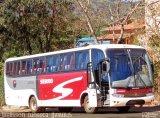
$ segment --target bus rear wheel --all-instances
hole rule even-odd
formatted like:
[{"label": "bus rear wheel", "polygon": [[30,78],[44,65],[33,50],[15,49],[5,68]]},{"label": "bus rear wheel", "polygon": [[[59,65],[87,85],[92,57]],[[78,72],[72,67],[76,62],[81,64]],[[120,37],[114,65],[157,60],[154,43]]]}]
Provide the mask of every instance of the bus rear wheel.
[{"label": "bus rear wheel", "polygon": [[45,112],[45,108],[40,108],[38,107],[36,98],[34,96],[30,98],[29,105],[30,110],[34,113],[41,112]]},{"label": "bus rear wheel", "polygon": [[98,112],[97,111],[97,108],[95,107],[90,107],[89,103],[89,99],[87,95],[84,99],[84,109],[86,113],[91,113],[89,114],[94,113]]}]

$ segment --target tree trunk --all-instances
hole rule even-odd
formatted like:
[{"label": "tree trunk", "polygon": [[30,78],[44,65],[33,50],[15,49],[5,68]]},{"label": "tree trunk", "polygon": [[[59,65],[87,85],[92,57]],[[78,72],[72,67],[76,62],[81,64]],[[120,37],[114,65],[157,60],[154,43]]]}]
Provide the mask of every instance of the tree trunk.
[{"label": "tree trunk", "polygon": [[29,39],[25,38],[25,39],[27,50],[31,56],[32,53],[32,49],[31,44]]},{"label": "tree trunk", "polygon": [[125,24],[121,23],[121,33],[117,41],[117,44],[119,44],[122,40],[124,32],[124,25]]},{"label": "tree trunk", "polygon": [[87,22],[91,35],[95,38],[94,43],[97,44],[98,44],[97,37],[94,30],[90,19],[87,13],[85,13],[85,16],[87,20]]},{"label": "tree trunk", "polygon": [[40,37],[38,37],[38,42],[40,47],[39,47],[41,52],[43,53],[44,52],[43,47],[43,43]]},{"label": "tree trunk", "polygon": [[51,41],[49,37],[49,34],[47,33],[45,34],[46,38],[46,52],[49,52],[51,49]]},{"label": "tree trunk", "polygon": [[94,43],[97,44],[98,44],[97,37],[93,28],[93,26],[91,22],[90,18],[87,12],[89,6],[90,0],[86,1],[89,2],[87,4],[89,5],[84,6],[86,5],[82,4],[82,1],[78,0],[77,1],[77,2],[81,8],[85,16],[87,23],[88,26],[90,31],[90,34],[95,38]]}]

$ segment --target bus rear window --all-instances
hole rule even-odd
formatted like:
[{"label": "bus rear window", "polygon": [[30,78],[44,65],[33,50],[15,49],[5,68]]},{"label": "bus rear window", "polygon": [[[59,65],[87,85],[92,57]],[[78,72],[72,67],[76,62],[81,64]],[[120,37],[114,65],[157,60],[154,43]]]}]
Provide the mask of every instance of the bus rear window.
[{"label": "bus rear window", "polygon": [[6,75],[10,76],[12,71],[12,63],[8,62],[7,64],[6,62]]}]

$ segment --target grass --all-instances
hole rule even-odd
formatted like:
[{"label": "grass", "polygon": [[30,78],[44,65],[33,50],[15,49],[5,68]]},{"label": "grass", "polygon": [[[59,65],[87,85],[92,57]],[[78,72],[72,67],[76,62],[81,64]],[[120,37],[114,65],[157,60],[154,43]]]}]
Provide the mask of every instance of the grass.
[{"label": "grass", "polygon": [[3,76],[0,76],[0,107],[4,105],[5,101],[4,103],[4,87]]}]

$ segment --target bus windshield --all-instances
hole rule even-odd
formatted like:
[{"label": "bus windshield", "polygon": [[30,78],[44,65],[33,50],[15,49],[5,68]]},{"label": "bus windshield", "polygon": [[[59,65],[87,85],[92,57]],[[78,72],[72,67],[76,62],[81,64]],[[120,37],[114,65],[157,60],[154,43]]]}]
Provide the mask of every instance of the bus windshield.
[{"label": "bus windshield", "polygon": [[152,71],[150,63],[150,61],[145,50],[143,49],[109,49],[111,50],[107,50],[107,54],[110,60],[110,71],[109,76],[110,74],[110,79],[111,87],[116,88],[137,88],[152,87]]}]

